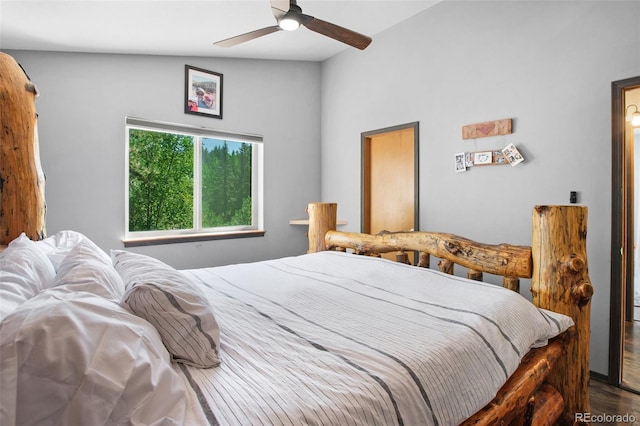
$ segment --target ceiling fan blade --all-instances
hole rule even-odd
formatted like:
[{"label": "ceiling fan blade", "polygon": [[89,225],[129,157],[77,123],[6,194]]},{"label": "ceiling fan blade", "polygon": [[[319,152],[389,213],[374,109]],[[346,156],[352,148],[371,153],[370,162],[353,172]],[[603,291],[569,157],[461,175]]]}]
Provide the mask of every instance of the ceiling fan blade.
[{"label": "ceiling fan blade", "polygon": [[229,38],[219,41],[215,42],[214,45],[221,47],[231,47],[251,40],[282,30],[278,25],[272,26],[253,31]]},{"label": "ceiling fan blade", "polygon": [[363,50],[371,43],[372,39],[367,36],[345,28],[319,19],[311,16],[302,14],[302,25],[313,31],[362,50]]},{"label": "ceiling fan blade", "polygon": [[273,14],[277,22],[289,11],[290,7],[290,0],[271,0],[271,6]]}]

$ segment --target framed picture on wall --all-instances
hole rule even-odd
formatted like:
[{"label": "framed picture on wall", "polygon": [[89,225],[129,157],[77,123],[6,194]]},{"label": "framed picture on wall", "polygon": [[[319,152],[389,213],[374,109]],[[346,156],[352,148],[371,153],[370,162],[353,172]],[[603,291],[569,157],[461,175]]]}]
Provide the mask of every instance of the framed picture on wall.
[{"label": "framed picture on wall", "polygon": [[187,65],[185,65],[185,113],[205,116],[222,119],[222,115],[223,75],[219,73]]}]

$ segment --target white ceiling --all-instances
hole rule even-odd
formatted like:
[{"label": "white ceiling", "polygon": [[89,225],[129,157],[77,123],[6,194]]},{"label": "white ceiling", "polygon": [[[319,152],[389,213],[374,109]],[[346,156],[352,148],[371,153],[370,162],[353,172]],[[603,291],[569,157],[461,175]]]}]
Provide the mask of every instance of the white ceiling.
[{"label": "white ceiling", "polygon": [[[269,0],[202,0],[198,1],[140,0],[133,1],[113,0],[0,0],[0,49],[139,54],[295,60],[321,61],[347,49],[356,49],[302,27],[294,32],[280,31],[240,45],[228,48],[214,46],[213,42],[275,24]],[[439,0],[380,1],[360,0],[331,1],[327,0],[299,0],[298,4],[304,13],[372,37],[374,45],[376,34],[436,4]]]}]

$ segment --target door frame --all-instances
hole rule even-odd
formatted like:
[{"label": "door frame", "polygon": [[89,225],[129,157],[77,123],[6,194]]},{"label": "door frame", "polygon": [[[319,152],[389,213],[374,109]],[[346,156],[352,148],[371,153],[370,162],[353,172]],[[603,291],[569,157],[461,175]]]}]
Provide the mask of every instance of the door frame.
[{"label": "door frame", "polygon": [[361,232],[364,232],[365,220],[366,192],[365,188],[366,174],[366,150],[367,140],[374,136],[378,135],[407,129],[412,128],[414,137],[414,223],[413,230],[419,230],[419,122],[408,123],[374,130],[361,133]]},{"label": "door frame", "polygon": [[633,171],[628,167],[631,161],[628,145],[625,141],[625,91],[640,87],[640,76],[616,81],[611,83],[612,93],[611,119],[612,127],[612,172],[611,247],[610,314],[608,378],[610,384],[621,387],[621,363],[622,359],[624,323],[622,306],[624,282],[634,273],[633,250],[634,227],[633,218],[633,181],[628,178]]}]

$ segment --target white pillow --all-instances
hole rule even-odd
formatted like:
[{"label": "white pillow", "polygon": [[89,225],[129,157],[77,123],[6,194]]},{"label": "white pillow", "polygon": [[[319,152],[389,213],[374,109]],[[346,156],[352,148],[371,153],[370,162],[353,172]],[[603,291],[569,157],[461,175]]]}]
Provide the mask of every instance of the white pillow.
[{"label": "white pillow", "polygon": [[5,250],[0,253],[0,320],[5,317],[23,303],[33,297],[44,288],[48,286],[55,276],[55,270],[50,261],[26,235],[22,233],[19,237],[12,241]]},{"label": "white pillow", "polygon": [[184,424],[189,396],[184,381],[172,367],[169,356],[156,331],[150,324],[130,313],[118,304],[85,292],[65,292],[59,287],[46,290],[22,305],[5,319],[0,327],[0,424],[102,425],[109,424],[166,424],[173,425]]},{"label": "white pillow", "polygon": [[48,253],[54,252],[58,250],[71,249],[82,239],[87,238],[82,233],[71,230],[65,230],[57,232],[57,233],[35,243],[40,246],[42,250]]},{"label": "white pillow", "polygon": [[91,245],[96,251],[96,253],[102,256],[106,262],[110,262],[108,254],[101,249],[87,237],[80,232],[69,230],[64,230],[59,232],[38,242],[37,240],[36,244],[42,251],[46,253],[57,271],[61,263],[67,255],[80,241],[85,240],[89,241]]},{"label": "white pillow", "polygon": [[185,275],[157,259],[140,254],[119,250],[111,250],[113,264],[122,277],[125,284],[126,291],[123,297],[123,302],[132,312],[148,321],[155,326],[174,361],[202,368],[214,367],[220,364],[219,351],[220,344],[219,329],[211,304],[195,282]]},{"label": "white pillow", "polygon": [[61,262],[56,276],[50,287],[56,287],[64,285],[64,289],[71,292],[84,291],[119,303],[124,293],[124,283],[108,257],[105,260],[105,253],[89,240],[85,238],[76,244]]}]

